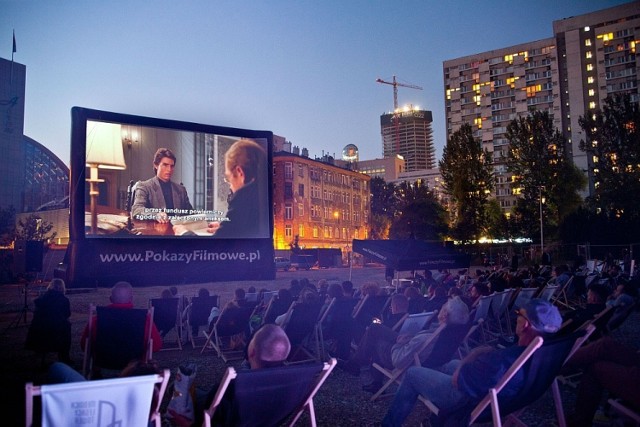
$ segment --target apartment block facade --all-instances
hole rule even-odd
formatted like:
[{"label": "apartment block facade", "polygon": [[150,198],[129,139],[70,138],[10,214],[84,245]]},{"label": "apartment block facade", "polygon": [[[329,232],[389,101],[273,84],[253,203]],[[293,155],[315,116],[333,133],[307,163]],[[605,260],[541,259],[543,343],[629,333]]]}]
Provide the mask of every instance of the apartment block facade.
[{"label": "apartment block facade", "polygon": [[274,208],[274,246],[276,250],[289,249],[291,244],[297,239],[299,245],[304,248],[339,248],[345,253],[350,252],[352,239],[367,239],[369,230],[370,206],[370,195],[369,176],[337,166],[329,158],[319,160],[289,152],[281,151],[273,154],[274,184],[273,196]]},{"label": "apartment block facade", "polygon": [[507,215],[515,203],[519,191],[511,185],[512,177],[507,171],[504,159],[508,155],[509,144],[505,136],[506,128],[510,121],[519,116],[527,114],[530,109],[549,112],[553,118],[554,124],[567,138],[566,151],[575,164],[589,176],[591,191],[594,185],[591,160],[578,147],[583,134],[578,123],[579,118],[601,107],[606,96],[618,93],[628,93],[637,103],[638,99],[637,77],[639,66],[636,49],[640,34],[640,2],[636,1],[613,8],[553,22],[554,37],[444,61],[443,65],[444,79],[446,131],[448,138],[466,122],[472,126],[475,137],[482,141],[483,148],[492,153],[496,183],[494,195]]}]

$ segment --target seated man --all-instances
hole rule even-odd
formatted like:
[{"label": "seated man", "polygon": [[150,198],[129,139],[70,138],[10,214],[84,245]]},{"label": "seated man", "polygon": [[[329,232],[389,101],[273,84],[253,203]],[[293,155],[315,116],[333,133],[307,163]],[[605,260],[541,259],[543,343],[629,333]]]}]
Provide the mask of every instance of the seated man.
[{"label": "seated man", "polygon": [[[452,409],[470,400],[475,401],[481,399],[487,392],[490,387],[494,386],[535,337],[553,334],[558,331],[562,323],[562,319],[557,308],[547,301],[538,299],[533,299],[519,310],[516,328],[518,339],[517,345],[502,349],[478,348],[473,351],[462,361],[454,360],[444,365],[438,370],[419,367],[409,367],[403,380],[382,423],[383,426],[401,426],[412,410],[419,394],[428,399],[441,410]],[[516,393],[523,380],[524,373],[520,370],[511,381],[509,385],[502,390],[502,395],[510,396]]]},{"label": "seated man", "polygon": [[609,294],[609,290],[607,286],[597,283],[593,283],[589,285],[587,292],[587,305],[583,308],[578,308],[572,311],[570,309],[565,315],[564,321],[571,319],[573,321],[564,328],[562,333],[567,333],[575,330],[587,321],[592,319],[606,308],[606,304],[605,303]]},{"label": "seated man", "polygon": [[622,307],[628,308],[635,303],[635,300],[638,294],[637,290],[632,286],[632,284],[625,280],[619,281],[612,294],[606,302],[607,305],[615,308]]},{"label": "seated man", "polygon": [[[278,326],[273,324],[266,324],[256,331],[248,345],[247,350],[247,358],[249,369],[262,369],[283,366],[291,350],[291,344],[284,330]],[[202,417],[203,410],[211,405],[219,385],[214,385],[206,395],[199,390],[196,390],[196,411],[197,417]],[[202,419],[196,418],[195,423],[174,412],[169,410],[175,425],[182,426],[201,425]],[[224,416],[224,410],[216,412],[214,416],[216,419],[220,416]],[[217,420],[223,424],[224,420]]]},{"label": "seated man", "polygon": [[[127,282],[122,281],[116,283],[111,290],[111,294],[110,299],[111,303],[106,307],[121,309],[133,309],[133,287]],[[155,352],[159,351],[162,347],[162,338],[154,323],[151,326],[151,337],[153,341],[152,351]],[[89,329],[89,324],[87,324],[82,334],[80,343],[82,350],[85,350],[85,344],[88,337]],[[95,325],[96,318],[94,317],[89,320],[92,322],[92,344],[95,339],[96,330]],[[148,316],[147,322],[151,322],[151,320]],[[145,341],[149,338],[145,335]],[[147,330],[149,325],[147,325]]]}]

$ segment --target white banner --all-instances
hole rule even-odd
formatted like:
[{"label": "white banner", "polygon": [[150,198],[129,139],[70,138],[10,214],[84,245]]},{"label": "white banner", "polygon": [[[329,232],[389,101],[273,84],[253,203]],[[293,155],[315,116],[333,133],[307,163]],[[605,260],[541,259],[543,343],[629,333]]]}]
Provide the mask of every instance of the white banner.
[{"label": "white banner", "polygon": [[50,385],[41,386],[42,404],[42,427],[114,427],[147,426],[149,420],[151,403],[156,375],[143,376],[91,381]]}]

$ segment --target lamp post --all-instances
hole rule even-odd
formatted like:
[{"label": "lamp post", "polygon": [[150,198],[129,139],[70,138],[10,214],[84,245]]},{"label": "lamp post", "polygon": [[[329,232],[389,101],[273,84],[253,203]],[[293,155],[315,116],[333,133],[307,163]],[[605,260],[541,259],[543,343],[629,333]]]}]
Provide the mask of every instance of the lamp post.
[{"label": "lamp post", "polygon": [[540,235],[541,253],[541,257],[544,252],[544,242],[543,221],[543,207],[544,199],[543,201],[542,191],[544,188],[544,186],[539,186],[539,208],[540,230]]}]

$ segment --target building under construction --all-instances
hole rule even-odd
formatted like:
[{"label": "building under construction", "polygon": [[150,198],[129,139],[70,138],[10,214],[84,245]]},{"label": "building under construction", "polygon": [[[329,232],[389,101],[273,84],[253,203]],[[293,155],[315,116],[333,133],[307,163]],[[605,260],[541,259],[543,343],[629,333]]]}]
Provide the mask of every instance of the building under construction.
[{"label": "building under construction", "polygon": [[398,110],[394,113],[384,114],[380,117],[384,157],[394,157],[399,154],[405,159],[405,171],[413,171],[437,168],[433,139],[432,120],[432,111],[410,108],[406,109]]}]

